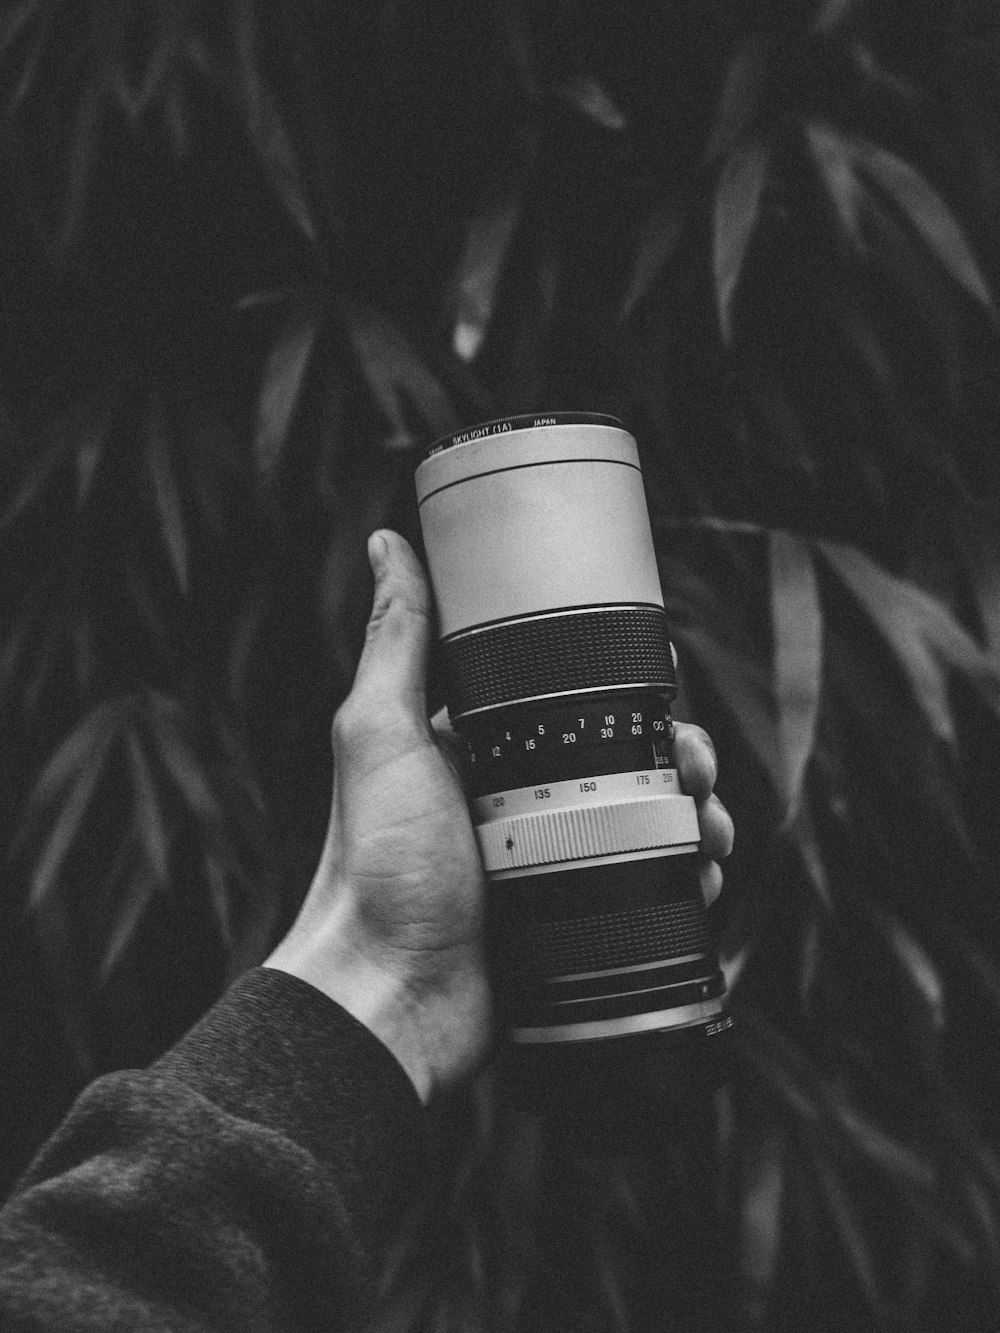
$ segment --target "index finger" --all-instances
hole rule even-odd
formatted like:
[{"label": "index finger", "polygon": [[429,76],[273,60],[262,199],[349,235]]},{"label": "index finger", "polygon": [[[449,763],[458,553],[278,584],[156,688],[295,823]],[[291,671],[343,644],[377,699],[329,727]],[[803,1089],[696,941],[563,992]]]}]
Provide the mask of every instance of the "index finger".
[{"label": "index finger", "polygon": [[711,794],[716,780],[718,765],[714,746],[707,732],[695,724],[674,722],[673,755],[683,790],[699,803],[704,802]]}]

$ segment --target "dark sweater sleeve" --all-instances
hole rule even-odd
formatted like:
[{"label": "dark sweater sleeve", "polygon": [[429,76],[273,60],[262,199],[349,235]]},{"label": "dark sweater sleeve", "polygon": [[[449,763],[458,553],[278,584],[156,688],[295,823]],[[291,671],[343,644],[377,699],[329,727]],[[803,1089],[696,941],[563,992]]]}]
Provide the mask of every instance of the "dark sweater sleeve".
[{"label": "dark sweater sleeve", "polygon": [[308,984],[275,970],[256,969],[238,981],[180,1043],[148,1070],[109,1074],[88,1087],[0,1212],[0,1328],[30,1330],[283,1330],[340,1330],[354,1327],[366,1313],[382,1253],[424,1177],[429,1159],[424,1116],[411,1082],[389,1051],[361,1024]]}]

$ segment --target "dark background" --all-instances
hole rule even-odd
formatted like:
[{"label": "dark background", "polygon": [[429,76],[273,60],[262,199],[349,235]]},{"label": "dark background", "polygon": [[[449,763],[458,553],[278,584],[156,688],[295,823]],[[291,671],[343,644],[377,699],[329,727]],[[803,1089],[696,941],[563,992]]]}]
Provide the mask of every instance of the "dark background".
[{"label": "dark background", "polygon": [[999,1272],[997,837],[1000,598],[997,521],[1000,30],[993,5],[829,1],[820,4],[413,2],[27,0],[0,8],[3,179],[0,257],[0,730],[2,1169],[8,1185],[90,1076],[152,1059],[277,938],[307,887],[326,825],[330,718],[352,675],[371,595],[364,537],[382,523],[417,538],[412,475],[423,442],[494,414],[575,409],[618,413],[638,439],[684,687],[683,711],[709,728],[722,758],[718,789],[739,828],[722,899],[712,913],[739,1018],[739,1064],[728,1091],[679,1120],[671,1153],[644,1160],[573,1166],[538,1140],[537,1125],[509,1114],[492,1074],[439,1113],[442,1182],[400,1248],[387,1291],[386,1328],[996,1329]]}]

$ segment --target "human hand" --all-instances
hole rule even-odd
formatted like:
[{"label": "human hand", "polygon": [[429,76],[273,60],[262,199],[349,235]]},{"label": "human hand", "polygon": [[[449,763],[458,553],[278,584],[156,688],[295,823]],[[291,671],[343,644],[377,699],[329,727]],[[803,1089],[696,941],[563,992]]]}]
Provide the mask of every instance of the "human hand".
[{"label": "human hand", "polygon": [[[423,1101],[473,1073],[487,1058],[492,1039],[492,1011],[482,948],[484,878],[477,844],[458,773],[445,737],[437,736],[426,716],[425,675],[431,628],[429,587],[415,554],[399,535],[385,530],[370,537],[369,553],[376,582],[374,605],[353,687],[334,719],[332,731],[335,773],[330,823],[321,861],[297,921],[265,964],[301,977],[338,1002],[377,1035],[402,1064]],[[702,837],[702,887],[708,902],[718,896],[722,877],[718,862],[732,849],[733,823],[712,791],[716,773],[715,752],[707,735],[697,726],[676,724],[674,751],[683,787],[695,798]]]}]

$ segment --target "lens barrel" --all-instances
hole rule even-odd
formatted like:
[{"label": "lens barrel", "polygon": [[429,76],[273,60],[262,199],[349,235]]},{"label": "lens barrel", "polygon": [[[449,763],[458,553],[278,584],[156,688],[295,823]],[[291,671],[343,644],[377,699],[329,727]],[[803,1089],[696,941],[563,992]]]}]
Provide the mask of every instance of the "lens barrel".
[{"label": "lens barrel", "polygon": [[523,1100],[564,1123],[595,1150],[625,1148],[673,1103],[723,1079],[731,1018],[724,1010],[724,981],[711,943],[697,870],[699,832],[693,799],[682,792],[671,752],[675,671],[635,441],[612,416],[561,413],[503,418],[446,437],[431,448],[415,474],[421,525],[438,610],[452,722],[466,742],[469,800],[488,879],[487,928],[496,1006],[509,1042],[505,1062]]}]

